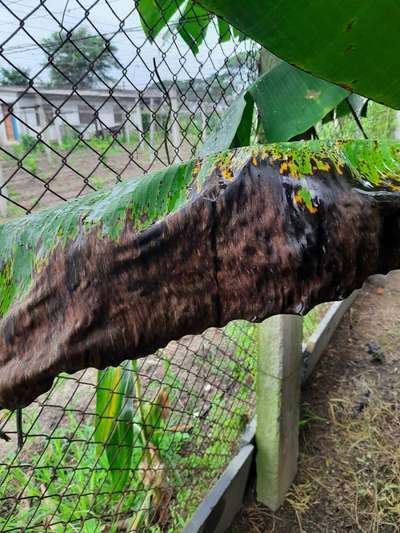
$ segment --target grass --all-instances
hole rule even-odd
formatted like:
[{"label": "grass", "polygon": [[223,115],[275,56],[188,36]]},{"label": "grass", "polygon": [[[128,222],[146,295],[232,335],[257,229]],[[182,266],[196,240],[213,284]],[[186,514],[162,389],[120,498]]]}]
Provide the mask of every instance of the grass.
[{"label": "grass", "polygon": [[[285,505],[291,508],[296,516],[301,532],[303,523],[321,500],[325,501],[334,487],[341,487],[340,493],[336,493],[342,521],[353,525],[351,530],[372,533],[397,531],[400,523],[400,413],[398,398],[394,402],[383,399],[385,392],[381,390],[375,390],[373,403],[361,416],[354,416],[354,402],[349,398],[335,398],[330,400],[329,407],[330,415],[324,423],[329,427],[327,441],[320,445],[329,449],[329,455],[319,457],[324,464],[323,468],[316,466],[315,457],[310,456],[307,451],[303,452],[300,463],[301,473],[301,480],[294,484],[288,494]],[[327,511],[321,508],[321,517]],[[321,423],[321,419],[317,419],[314,423]],[[390,438],[387,432],[390,427]]]},{"label": "grass", "polygon": [[[106,161],[108,157],[121,153],[123,149],[121,145],[129,144],[131,148],[139,143],[139,136],[136,132],[131,132],[128,140],[124,134],[119,135],[117,139],[110,135],[99,137],[94,136],[81,140],[76,132],[72,130],[65,134],[60,142],[54,141],[49,142],[50,146],[57,152],[64,155],[72,151],[73,152],[92,149],[102,155],[102,160]],[[37,165],[45,150],[49,150],[43,142],[30,135],[23,134],[19,143],[14,144],[9,147],[10,153],[19,160],[22,168],[33,174],[37,174]],[[1,160],[8,161],[13,160],[13,157],[1,152]],[[50,157],[53,154],[49,152]]]},{"label": "grass", "polygon": [[[371,139],[375,139],[392,138],[397,124],[397,114],[395,110],[375,102],[370,101],[368,105],[368,111],[367,116],[360,119],[362,126],[367,136]],[[350,139],[361,138],[362,134],[353,118],[348,115],[318,127],[318,135],[321,140]]]},{"label": "grass", "polygon": [[8,149],[11,155],[9,155],[3,151],[0,152],[0,161],[15,161],[15,157],[23,169],[33,174],[35,174],[37,170],[37,164],[40,157],[42,157],[46,146],[40,141],[29,135],[23,134],[19,143],[11,145]]},{"label": "grass", "polygon": [[[73,442],[68,442],[64,428],[56,431],[45,449],[32,454],[29,461],[35,466],[32,472],[22,466],[14,468],[1,479],[2,492],[0,499],[11,498],[3,508],[1,516],[7,516],[16,500],[27,497],[27,506],[19,500],[16,512],[8,522],[1,525],[6,529],[34,526],[39,529],[54,523],[56,531],[64,528],[62,524],[57,526],[57,522],[69,523],[71,531],[80,530],[82,520],[89,521],[84,530],[90,529],[94,524],[99,525],[98,517],[109,514],[109,508],[119,504],[120,513],[131,512],[146,497],[139,475],[134,475],[120,505],[120,495],[112,491],[112,481],[108,473],[108,466],[104,453],[97,464],[96,457],[96,444],[91,442],[92,426],[83,424],[75,435]],[[139,460],[141,453],[138,448],[134,453],[133,464]],[[74,429],[74,420],[69,420],[69,431]],[[96,495],[96,487],[101,487],[101,493]]]},{"label": "grass", "polygon": [[[361,416],[354,417],[354,403],[347,398],[330,400],[330,421],[331,426],[337,427],[342,436],[341,442],[335,442],[333,448],[336,453],[335,483],[342,481],[344,489],[341,497],[344,509],[354,517],[361,530],[375,532],[398,528],[400,520],[400,404],[395,394],[390,401],[384,398],[386,390],[374,389],[374,399]],[[386,433],[390,427],[390,436]]]},{"label": "grass", "polygon": [[[399,338],[398,332],[387,333],[386,328],[391,329],[387,322],[384,329],[380,326],[381,322],[377,319],[376,338],[389,359],[387,364],[395,366],[391,371],[386,365],[364,362],[361,355],[352,365],[348,375],[335,375],[333,389],[327,402],[326,415],[320,416],[309,403],[304,403],[302,411],[302,431],[303,449],[300,460],[300,476],[289,492],[285,505],[293,510],[300,530],[310,528],[310,517],[315,516],[315,508],[323,516],[332,512],[331,498],[337,498],[343,526],[366,533],[393,532],[400,528],[400,404],[395,383],[396,369],[396,354]],[[315,409],[321,412],[321,406],[315,404]]]},{"label": "grass", "polygon": [[[97,444],[93,438],[93,426],[90,422],[80,425],[78,431],[76,421],[71,415],[68,419],[68,424],[56,430],[49,441],[38,449],[34,446],[25,453],[33,467],[25,467],[26,459],[22,459],[9,469],[4,468],[0,475],[0,526],[3,530],[32,528],[38,532],[51,525],[51,530],[63,531],[64,524],[68,523],[71,532],[77,530],[91,531],[94,526],[96,531],[108,524],[110,532],[121,530],[121,522],[128,524],[135,516],[135,512],[140,513],[150,489],[143,481],[143,473],[140,466],[142,462],[143,452],[139,444],[134,445],[130,474],[130,480],[123,493],[115,491],[106,454],[97,455]],[[168,484],[178,483],[174,473],[180,460],[179,452],[190,437],[188,433],[165,431],[159,443],[159,451],[169,473]],[[3,463],[13,464],[13,453]],[[176,519],[179,519],[179,505],[175,506]],[[39,426],[35,433],[41,434]],[[74,435],[71,441],[69,435]]]},{"label": "grass", "polygon": [[303,341],[306,342],[316,329],[319,323],[329,308],[330,304],[322,304],[317,306],[313,309],[304,317],[303,326]]}]

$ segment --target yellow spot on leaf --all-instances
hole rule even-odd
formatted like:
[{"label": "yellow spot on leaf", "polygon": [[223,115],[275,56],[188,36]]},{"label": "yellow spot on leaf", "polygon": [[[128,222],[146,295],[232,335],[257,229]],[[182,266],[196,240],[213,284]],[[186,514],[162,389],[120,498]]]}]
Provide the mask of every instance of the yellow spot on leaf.
[{"label": "yellow spot on leaf", "polygon": [[310,214],[314,214],[319,210],[313,205],[310,193],[306,190],[304,189],[300,189],[295,193],[294,200],[297,205],[302,205],[306,207]]},{"label": "yellow spot on leaf", "polygon": [[317,166],[319,170],[325,171],[327,172],[331,170],[331,168],[328,162],[323,162],[325,161],[318,160],[317,162]]},{"label": "yellow spot on leaf", "polygon": [[200,172],[201,168],[201,163],[197,163],[193,169],[192,171],[192,175],[195,176]]},{"label": "yellow spot on leaf", "polygon": [[221,174],[224,179],[229,180],[233,179],[233,177],[234,177],[232,172],[231,169],[223,169]]},{"label": "yellow spot on leaf", "polygon": [[290,175],[294,178],[299,178],[299,169],[298,165],[294,161],[290,161],[288,166],[289,166]]}]

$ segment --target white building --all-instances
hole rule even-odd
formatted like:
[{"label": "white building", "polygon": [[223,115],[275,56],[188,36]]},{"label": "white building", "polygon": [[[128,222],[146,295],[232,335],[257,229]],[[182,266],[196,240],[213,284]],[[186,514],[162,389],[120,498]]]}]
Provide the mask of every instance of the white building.
[{"label": "white building", "polygon": [[122,131],[126,134],[133,130],[143,131],[143,114],[151,114],[157,112],[166,112],[164,95],[157,89],[148,89],[143,95],[134,90],[114,90],[111,96],[107,90],[99,89],[79,89],[78,93],[74,93],[71,89],[30,88],[15,86],[0,86],[0,145],[6,145],[18,142],[23,134],[30,135],[36,137],[40,132],[46,141],[60,141],[70,128],[82,133],[86,137],[90,137],[96,134],[111,132]]}]

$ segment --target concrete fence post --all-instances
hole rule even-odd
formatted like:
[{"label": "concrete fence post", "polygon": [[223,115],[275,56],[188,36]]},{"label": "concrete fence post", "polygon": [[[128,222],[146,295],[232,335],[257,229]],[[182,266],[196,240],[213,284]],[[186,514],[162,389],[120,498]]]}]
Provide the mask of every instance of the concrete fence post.
[{"label": "concrete fence post", "polygon": [[129,144],[130,135],[131,129],[130,117],[130,113],[128,112],[126,115],[124,124],[122,130],[123,128],[123,134],[125,138],[125,143],[128,144]]},{"label": "concrete fence post", "polygon": [[7,195],[6,185],[4,185],[5,181],[3,168],[3,164],[0,160],[0,213],[0,217],[5,218],[7,217],[7,205],[8,201],[7,200],[3,195]]},{"label": "concrete fence post", "polygon": [[53,140],[57,142],[57,144],[61,146],[63,137],[63,123],[60,117],[58,116],[54,118],[53,127],[54,138]]},{"label": "concrete fence post", "polygon": [[151,150],[155,150],[156,149],[155,145],[156,125],[155,121],[156,119],[155,107],[153,99],[150,99],[150,110],[151,110],[149,115],[150,125],[149,124],[150,132],[149,136],[150,134],[149,140],[151,148]]},{"label": "concrete fence post", "polygon": [[145,134],[144,133],[144,132],[142,110],[141,100],[139,99],[138,99],[135,105],[134,110],[134,115],[133,122],[135,127],[138,132],[140,137]]},{"label": "concrete fence post", "polygon": [[[207,134],[206,135],[207,123],[207,116],[203,108],[200,109],[201,125],[201,142],[204,142],[206,138]],[[207,114],[210,116],[210,113]]]},{"label": "concrete fence post", "polygon": [[[42,141],[48,144],[51,140],[51,134],[50,130],[48,126],[48,121],[43,107],[44,103],[40,98],[37,98],[37,106],[40,125],[39,123],[39,132],[41,136]],[[44,151],[46,158],[49,163],[51,162],[52,151],[50,149],[47,145],[43,145],[44,147]]]},{"label": "concrete fence post", "polygon": [[302,317],[288,315],[280,315],[268,319],[259,325],[257,383],[257,404],[256,408],[257,422],[256,436],[257,454],[256,460],[257,468],[257,499],[274,511],[280,507],[297,472],[301,369],[302,349]]},{"label": "concrete fence post", "polygon": [[171,131],[172,142],[174,149],[175,155],[174,160],[181,155],[182,141],[182,136],[181,129],[179,121],[179,99],[178,92],[176,87],[172,87],[170,91],[171,111],[171,120],[172,118]]}]

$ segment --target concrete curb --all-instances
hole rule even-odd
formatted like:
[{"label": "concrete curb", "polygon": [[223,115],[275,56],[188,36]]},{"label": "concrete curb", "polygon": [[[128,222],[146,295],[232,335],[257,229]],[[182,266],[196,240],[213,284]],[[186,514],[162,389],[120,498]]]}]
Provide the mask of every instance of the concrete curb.
[{"label": "concrete curb", "polygon": [[230,463],[220,478],[199,506],[189,522],[188,522],[182,533],[223,533],[231,524],[242,503],[247,483],[255,449],[253,444],[248,444],[242,448]]},{"label": "concrete curb", "polygon": [[316,330],[310,338],[307,343],[303,344],[303,361],[302,376],[301,380],[303,385],[312,373],[321,355],[328,345],[341,320],[344,315],[354,302],[360,291],[355,291],[346,300],[339,302],[334,302],[319,324]]}]

